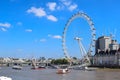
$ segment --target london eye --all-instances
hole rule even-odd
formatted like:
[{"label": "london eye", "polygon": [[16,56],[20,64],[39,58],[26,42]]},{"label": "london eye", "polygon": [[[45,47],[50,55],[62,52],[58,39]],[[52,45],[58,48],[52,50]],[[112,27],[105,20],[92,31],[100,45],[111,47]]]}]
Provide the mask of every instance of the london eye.
[{"label": "london eye", "polygon": [[81,52],[81,54],[85,56],[86,54],[87,56],[93,54],[94,52],[95,42],[95,38],[96,34],[95,33],[95,29],[94,24],[92,20],[86,13],[82,12],[79,12],[75,14],[70,17],[65,25],[62,38],[62,43],[63,51],[66,59],[67,58],[69,60],[71,60],[71,57],[69,53],[68,54],[69,50],[68,52],[68,46],[66,44],[67,41],[65,40],[68,38],[65,38],[69,35],[67,35],[68,29],[72,26],[70,26],[73,22],[75,20],[78,18],[83,19],[86,21],[88,26],[89,26],[90,31],[89,35],[90,33],[90,39],[89,46],[87,52],[84,48],[84,47],[81,42],[81,38],[77,36],[73,38],[78,41],[79,45],[79,48]]}]

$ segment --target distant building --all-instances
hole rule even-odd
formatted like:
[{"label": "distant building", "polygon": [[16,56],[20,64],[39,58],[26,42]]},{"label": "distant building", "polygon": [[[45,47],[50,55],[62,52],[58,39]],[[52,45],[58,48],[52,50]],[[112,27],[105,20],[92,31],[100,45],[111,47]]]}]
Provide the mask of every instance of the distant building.
[{"label": "distant building", "polygon": [[96,41],[96,47],[95,51],[96,49],[95,54],[93,58],[93,65],[97,66],[112,67],[119,66],[120,68],[120,44],[117,43],[117,40],[112,40],[112,38],[108,36],[101,36],[103,37],[99,37]]},{"label": "distant building", "polygon": [[109,52],[100,51],[100,52],[95,54],[93,60],[93,64],[94,66],[105,67],[120,67],[120,51],[114,50],[112,50]]},{"label": "distant building", "polygon": [[95,46],[96,50],[95,48],[96,51],[94,52],[98,53],[100,51],[106,51],[109,50],[107,51],[114,50],[118,50],[120,48],[120,44],[117,43],[117,40],[112,40],[112,38],[108,36],[101,36],[103,37],[99,37],[96,41],[96,48]]},{"label": "distant building", "polygon": [[112,40],[110,45],[108,46],[110,46],[110,50],[118,50],[120,48],[119,45],[116,40]]},{"label": "distant building", "polygon": [[101,36],[103,37],[99,37],[96,42],[96,52],[109,50],[110,49],[109,45],[111,44],[111,38],[106,36]]}]

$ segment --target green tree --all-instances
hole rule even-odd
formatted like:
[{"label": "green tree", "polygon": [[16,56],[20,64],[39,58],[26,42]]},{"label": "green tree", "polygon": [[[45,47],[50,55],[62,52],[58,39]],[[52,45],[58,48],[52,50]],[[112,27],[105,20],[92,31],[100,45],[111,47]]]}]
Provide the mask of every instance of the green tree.
[{"label": "green tree", "polygon": [[77,57],[73,57],[74,60],[77,60]]},{"label": "green tree", "polygon": [[68,64],[69,62],[65,59],[55,59],[57,60],[53,59],[51,62],[51,64],[57,64],[55,65],[62,64]]}]

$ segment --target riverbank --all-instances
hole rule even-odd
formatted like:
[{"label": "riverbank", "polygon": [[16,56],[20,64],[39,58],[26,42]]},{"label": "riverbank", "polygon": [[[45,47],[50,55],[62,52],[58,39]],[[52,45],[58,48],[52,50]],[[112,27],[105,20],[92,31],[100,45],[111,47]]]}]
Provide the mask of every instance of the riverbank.
[{"label": "riverbank", "polygon": [[97,71],[105,71],[116,72],[120,72],[120,69],[118,68],[98,68]]}]

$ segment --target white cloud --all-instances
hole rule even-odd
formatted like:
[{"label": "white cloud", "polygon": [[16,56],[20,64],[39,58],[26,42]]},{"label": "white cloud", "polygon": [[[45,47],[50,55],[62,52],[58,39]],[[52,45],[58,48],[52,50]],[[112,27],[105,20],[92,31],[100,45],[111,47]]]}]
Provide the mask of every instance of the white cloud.
[{"label": "white cloud", "polygon": [[63,38],[59,35],[54,35],[53,38],[57,39],[61,39]]},{"label": "white cloud", "polygon": [[[61,0],[59,1],[63,4],[56,8],[59,10],[66,9],[68,9],[70,11],[72,11],[76,9],[78,5],[76,4],[71,0]],[[63,6],[64,6],[64,7],[63,8]]]},{"label": "white cloud", "polygon": [[70,5],[68,9],[71,11],[75,10],[77,8],[77,4],[72,4],[74,5]]},{"label": "white cloud", "polygon": [[54,16],[52,15],[49,15],[48,14],[47,19],[55,22],[59,20]]},{"label": "white cloud", "polygon": [[62,3],[61,5],[58,5],[56,9],[60,11],[60,10],[64,10],[66,6],[65,7]]},{"label": "white cloud", "polygon": [[24,31],[28,32],[32,32],[32,29],[27,29]]},{"label": "white cloud", "polygon": [[61,8],[61,6],[57,6],[57,10],[60,10]]},{"label": "white cloud", "polygon": [[29,13],[31,13],[35,14],[35,16],[41,17],[46,16],[46,11],[45,13],[44,8],[39,7],[41,8],[32,7],[26,11]]},{"label": "white cloud", "polygon": [[52,11],[54,11],[56,7],[56,3],[54,2],[51,2],[47,3],[48,8]]},{"label": "white cloud", "polygon": [[72,3],[69,1],[68,2],[64,2],[64,5],[68,6]]},{"label": "white cloud", "polygon": [[47,15],[47,14],[44,10],[43,8],[39,8],[31,7],[32,8],[26,11],[29,13],[33,13],[35,16],[40,17],[45,17],[49,20],[56,22],[58,20],[55,16],[51,15]]},{"label": "white cloud", "polygon": [[17,25],[21,26],[22,24],[22,22],[17,22]]},{"label": "white cloud", "polygon": [[48,34],[48,37],[52,37],[52,35],[50,34]]},{"label": "white cloud", "polygon": [[[53,16],[51,13],[51,11],[57,10],[61,11],[62,10],[68,9],[66,10],[72,11],[76,9],[77,9],[78,5],[76,4],[71,0],[59,0],[59,3],[53,2],[48,2],[46,5],[46,6],[48,9],[43,8],[41,7],[37,8],[33,6],[34,7],[29,8],[27,11],[27,13],[31,13],[38,17],[44,17],[48,19],[49,20],[53,21],[54,22],[58,21],[57,17]],[[48,10],[49,8],[50,12],[45,11]]]},{"label": "white cloud", "polygon": [[11,27],[11,24],[6,22],[7,23],[0,23],[0,29],[5,32],[6,30],[7,32],[7,29]]},{"label": "white cloud", "polygon": [[10,28],[11,26],[11,24],[9,23],[0,23],[0,27]]},{"label": "white cloud", "polygon": [[43,38],[44,39],[40,39],[40,42],[46,42],[47,40]]},{"label": "white cloud", "polygon": [[66,6],[67,6],[71,5],[71,1],[69,0],[70,1],[66,0],[61,0],[62,3]]},{"label": "white cloud", "polygon": [[5,32],[6,31],[8,30],[4,28],[1,28],[1,30]]},{"label": "white cloud", "polygon": [[61,39],[63,38],[59,35],[53,35],[49,34],[48,37],[56,39]]}]

